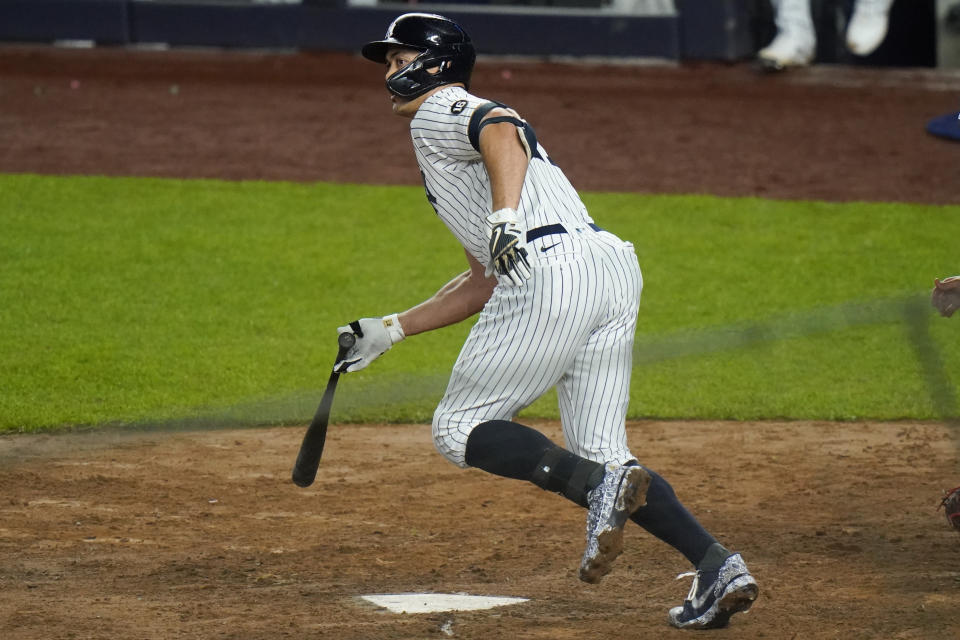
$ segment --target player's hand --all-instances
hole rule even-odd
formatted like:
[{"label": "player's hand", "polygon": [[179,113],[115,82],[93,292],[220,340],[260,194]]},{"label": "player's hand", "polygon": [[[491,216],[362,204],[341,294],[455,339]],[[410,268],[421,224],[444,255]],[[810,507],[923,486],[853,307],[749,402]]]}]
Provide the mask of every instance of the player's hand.
[{"label": "player's hand", "polygon": [[943,317],[950,317],[960,306],[960,276],[953,276],[940,280],[935,278],[935,286],[931,293],[931,303],[939,312]]},{"label": "player's hand", "polygon": [[405,335],[396,314],[378,318],[361,318],[337,329],[338,334],[347,332],[352,333],[356,336],[356,342],[343,358],[334,364],[334,371],[342,373],[358,371],[366,367],[374,360],[391,348],[396,343],[404,339]]},{"label": "player's hand", "polygon": [[486,273],[487,277],[495,271],[499,274],[507,277],[516,286],[522,285],[525,280],[529,279],[531,274],[526,250],[521,244],[523,233],[517,212],[509,208],[502,208],[487,217],[491,260]]}]

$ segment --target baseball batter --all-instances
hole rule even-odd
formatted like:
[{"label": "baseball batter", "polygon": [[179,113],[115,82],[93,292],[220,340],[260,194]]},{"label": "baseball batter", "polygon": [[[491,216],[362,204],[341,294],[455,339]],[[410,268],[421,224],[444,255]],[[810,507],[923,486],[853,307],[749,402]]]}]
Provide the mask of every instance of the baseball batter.
[{"label": "baseball batter", "polygon": [[[476,53],[468,34],[452,20],[434,14],[408,13],[391,22],[384,39],[368,43],[361,51],[366,58],[384,65],[393,113],[411,119],[412,141],[430,205],[464,247],[468,267],[429,299],[403,312],[353,321],[338,330],[354,332],[358,342],[335,367],[343,372],[359,371],[404,338],[478,316],[454,366],[448,386],[433,419],[433,438],[438,451],[453,463],[536,484],[587,508],[586,546],[579,568],[580,579],[594,584],[610,571],[623,546],[623,527],[629,518],[682,553],[696,568],[694,584],[684,604],[669,611],[669,620],[677,627],[704,628],[724,626],[732,614],[749,609],[759,591],[742,558],[717,542],[678,501],[670,485],[657,473],[640,465],[628,447],[625,428],[636,321],[643,282],[633,246],[597,225],[567,178],[539,141],[533,128],[512,108],[468,93]],[[512,421],[515,414],[553,387],[557,387],[565,444],[562,448],[532,428]]]}]

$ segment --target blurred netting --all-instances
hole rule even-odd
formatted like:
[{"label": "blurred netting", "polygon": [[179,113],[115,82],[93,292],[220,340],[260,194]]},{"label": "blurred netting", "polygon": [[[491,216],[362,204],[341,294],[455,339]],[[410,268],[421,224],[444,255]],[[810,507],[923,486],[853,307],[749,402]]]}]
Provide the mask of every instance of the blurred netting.
[{"label": "blurred netting", "polygon": [[[913,294],[895,298],[849,303],[772,317],[767,322],[679,331],[664,336],[638,337],[634,352],[634,366],[645,366],[672,359],[741,350],[767,343],[838,331],[851,327],[873,324],[901,323],[918,361],[936,414],[946,421],[958,420],[958,403],[955,390],[946,372],[940,350],[930,334],[929,323],[938,317],[931,311],[927,294]],[[336,415],[351,415],[351,421],[377,422],[387,408],[408,407],[411,421],[430,422],[432,408],[441,398],[448,376],[444,372],[429,376],[394,378],[367,378],[358,391],[347,374],[341,378],[331,420],[336,422]],[[321,383],[316,390],[306,390],[285,396],[255,401],[185,419],[128,425],[134,429],[190,430],[285,424],[306,424],[313,415],[323,391]]]},{"label": "blurred netting", "polygon": [[[846,304],[777,316],[767,322],[679,331],[665,336],[639,337],[635,349],[635,366],[644,366],[677,358],[743,350],[760,344],[837,331],[865,324],[895,323],[901,326],[916,356],[934,410],[941,420],[953,427],[960,426],[956,391],[947,373],[940,348],[931,334],[930,323],[941,319],[930,309],[928,294],[914,294],[895,298]],[[325,377],[318,388],[239,404],[225,409],[212,409],[179,419],[105,425],[87,429],[80,427],[68,432],[40,433],[25,439],[10,439],[0,450],[0,464],[59,452],[66,453],[107,446],[134,445],[156,433],[182,432],[308,424],[315,412],[325,385]],[[408,407],[411,423],[429,424],[433,408],[442,396],[447,380],[447,372],[417,377],[366,377],[361,385],[342,375],[330,423],[339,422],[337,416],[349,415],[352,422],[379,422],[387,411],[394,415],[398,407]]]}]

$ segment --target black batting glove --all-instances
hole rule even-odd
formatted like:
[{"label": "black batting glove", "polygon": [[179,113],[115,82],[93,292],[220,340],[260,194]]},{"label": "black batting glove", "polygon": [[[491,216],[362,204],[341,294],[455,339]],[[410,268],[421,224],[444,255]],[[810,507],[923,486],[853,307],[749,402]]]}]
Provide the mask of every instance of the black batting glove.
[{"label": "black batting glove", "polygon": [[487,217],[489,237],[490,261],[486,275],[490,275],[494,270],[499,274],[508,278],[513,285],[519,286],[532,276],[526,250],[521,243],[523,233],[517,213],[514,209],[504,208],[496,211]]}]

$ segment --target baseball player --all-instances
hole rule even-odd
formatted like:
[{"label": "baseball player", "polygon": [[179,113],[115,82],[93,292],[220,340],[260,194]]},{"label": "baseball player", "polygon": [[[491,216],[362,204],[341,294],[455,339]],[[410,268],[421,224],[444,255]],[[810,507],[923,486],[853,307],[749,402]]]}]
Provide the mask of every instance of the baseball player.
[{"label": "baseball player", "polygon": [[[678,501],[670,485],[654,471],[640,465],[628,447],[625,428],[634,335],[643,280],[633,247],[593,222],[579,196],[526,121],[513,108],[468,93],[476,53],[469,37],[457,23],[435,14],[407,13],[391,22],[384,39],[364,45],[362,55],[385,66],[386,84],[395,114],[411,119],[411,134],[428,201],[465,250],[468,267],[427,300],[400,313],[360,319],[338,329],[356,334],[356,344],[334,367],[343,372],[359,371],[404,338],[478,316],[455,364],[446,391],[433,417],[432,431],[436,449],[454,464],[529,482],[587,508],[586,548],[579,566],[579,578],[594,584],[610,571],[623,546],[623,528],[629,518],[682,553],[696,568],[694,583],[686,602],[668,613],[676,627],[705,628],[724,626],[732,614],[749,609],[759,590],[741,557],[719,544]],[[557,387],[566,448],[557,445],[536,430],[512,421],[515,414],[551,388]]]}]

